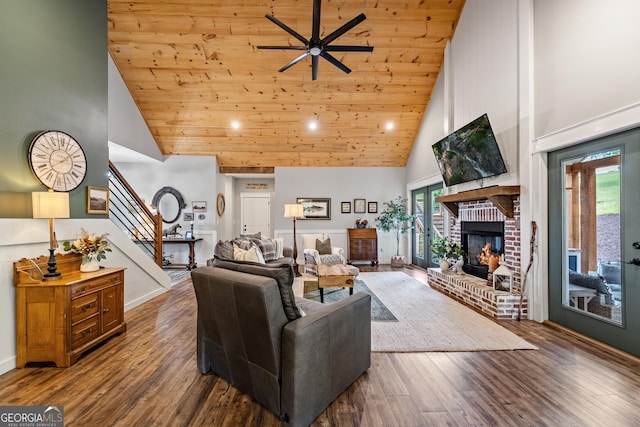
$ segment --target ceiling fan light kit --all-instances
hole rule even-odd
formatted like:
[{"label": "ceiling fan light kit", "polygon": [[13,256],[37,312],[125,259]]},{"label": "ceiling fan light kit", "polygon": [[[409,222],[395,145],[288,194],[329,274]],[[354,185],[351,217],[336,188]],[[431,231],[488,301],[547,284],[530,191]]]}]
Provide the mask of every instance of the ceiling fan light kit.
[{"label": "ceiling fan light kit", "polygon": [[304,50],[303,53],[277,71],[282,72],[311,55],[312,63],[312,80],[317,80],[318,74],[318,57],[321,57],[339,69],[348,74],[352,71],[340,61],[329,53],[330,51],[337,52],[372,52],[374,47],[370,46],[332,45],[330,43],[347,32],[367,18],[363,12],[334,31],[324,38],[320,40],[320,24],[321,0],[314,0],[313,5],[313,19],[312,34],[309,40],[270,14],[264,16],[304,44],[304,46],[256,46],[260,49]]}]

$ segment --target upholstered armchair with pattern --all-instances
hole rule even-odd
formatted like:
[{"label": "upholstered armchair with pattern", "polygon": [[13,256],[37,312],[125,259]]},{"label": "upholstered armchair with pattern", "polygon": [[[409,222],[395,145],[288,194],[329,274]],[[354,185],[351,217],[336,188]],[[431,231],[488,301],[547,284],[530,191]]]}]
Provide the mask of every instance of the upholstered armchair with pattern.
[{"label": "upholstered armchair with pattern", "polygon": [[316,234],[302,234],[303,242],[305,262],[305,272],[310,272],[317,275],[318,267],[319,264],[346,264],[346,259],[343,248],[336,247],[332,246],[330,237],[326,234],[322,233]]}]

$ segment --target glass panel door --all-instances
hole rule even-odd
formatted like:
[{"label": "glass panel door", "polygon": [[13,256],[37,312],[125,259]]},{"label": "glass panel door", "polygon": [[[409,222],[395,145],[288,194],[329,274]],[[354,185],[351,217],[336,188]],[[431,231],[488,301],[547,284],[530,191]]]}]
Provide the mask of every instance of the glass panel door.
[{"label": "glass panel door", "polygon": [[550,319],[565,326],[636,355],[640,355],[640,341],[636,338],[640,332],[640,289],[639,285],[640,267],[626,261],[640,258],[640,230],[636,217],[640,204],[640,130],[635,130],[551,153],[549,159],[549,251],[550,267],[549,271]]},{"label": "glass panel door", "polygon": [[443,188],[441,183],[433,185],[412,191],[412,212],[417,215],[412,240],[412,263],[423,268],[436,267],[436,263],[432,260],[431,243],[435,234],[437,236],[444,234],[444,214],[441,204],[434,199],[443,194]]}]

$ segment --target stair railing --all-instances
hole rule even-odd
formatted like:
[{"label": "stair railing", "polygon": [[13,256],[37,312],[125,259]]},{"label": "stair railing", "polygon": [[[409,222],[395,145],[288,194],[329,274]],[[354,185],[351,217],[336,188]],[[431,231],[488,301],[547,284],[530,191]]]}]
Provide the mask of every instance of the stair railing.
[{"label": "stair railing", "polygon": [[109,161],[109,182],[110,198],[109,209],[110,219],[136,243],[138,247],[151,257],[158,266],[162,267],[162,218],[160,214],[153,214],[111,161]]}]

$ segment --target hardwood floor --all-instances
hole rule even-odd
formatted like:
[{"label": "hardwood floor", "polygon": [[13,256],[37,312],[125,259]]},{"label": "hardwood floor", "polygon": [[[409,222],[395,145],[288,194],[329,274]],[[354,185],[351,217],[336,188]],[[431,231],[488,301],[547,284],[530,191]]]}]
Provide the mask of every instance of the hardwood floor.
[{"label": "hardwood floor", "polygon": [[[537,346],[540,350],[443,353],[372,353],[372,367],[345,392],[314,422],[314,426],[595,426],[638,426],[640,420],[640,360],[623,357],[557,330],[531,321],[499,321],[502,325]],[[223,380],[211,375],[201,375],[196,368],[195,343],[195,297],[190,280],[179,283],[169,292],[126,313],[127,332],[108,341],[85,355],[71,368],[58,368],[39,366],[13,370],[0,376],[0,405],[64,405],[66,426],[278,426],[277,418]],[[426,272],[406,267],[405,272],[426,282]],[[390,271],[388,266],[360,269],[364,271]]]}]

